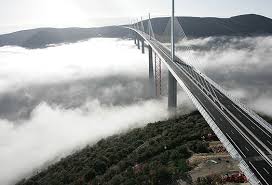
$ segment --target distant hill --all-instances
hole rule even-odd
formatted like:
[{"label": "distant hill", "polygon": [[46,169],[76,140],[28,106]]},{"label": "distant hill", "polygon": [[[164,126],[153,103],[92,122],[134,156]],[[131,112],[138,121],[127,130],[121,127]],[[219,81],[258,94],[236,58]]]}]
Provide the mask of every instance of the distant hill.
[{"label": "distant hill", "polygon": [[[0,46],[13,45],[28,48],[41,48],[46,47],[51,44],[70,43],[96,37],[121,38],[129,38],[129,31],[121,26],[107,26],[109,27],[91,28],[65,28],[61,29],[51,28],[42,28],[20,31],[8,34],[0,35]],[[188,37],[193,38],[197,37],[220,36],[244,36],[267,35],[272,34],[272,19],[263,16],[252,14],[242,15],[229,18],[213,18],[209,17],[205,18],[197,17],[178,17],[178,21],[181,23],[184,30]],[[161,35],[163,32],[169,20],[169,17],[163,17],[161,18],[156,18],[152,19],[152,23],[155,34]],[[146,28],[147,26],[147,21],[143,21]]]},{"label": "distant hill", "polygon": [[[247,36],[264,35],[268,35],[272,34],[272,19],[263,16],[252,14],[242,15],[229,18],[213,18],[209,17],[205,18],[197,17],[179,17],[177,18],[187,36],[195,38],[196,37],[222,36]],[[152,20],[152,24],[155,34],[161,34],[166,30],[164,30],[166,26],[169,21],[169,18],[156,18]]]},{"label": "distant hill", "polygon": [[121,38],[128,35],[129,31],[123,27],[117,26],[108,26],[110,27],[90,28],[42,28],[27,30],[20,31],[8,34],[0,35],[0,47],[8,45],[19,46],[32,49],[45,47],[51,44],[71,43],[91,38],[100,37]]}]

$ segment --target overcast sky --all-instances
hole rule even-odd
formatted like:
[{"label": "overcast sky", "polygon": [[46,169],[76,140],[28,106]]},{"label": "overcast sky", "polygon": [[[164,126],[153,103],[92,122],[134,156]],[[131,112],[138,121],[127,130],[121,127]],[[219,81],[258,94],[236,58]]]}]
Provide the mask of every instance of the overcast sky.
[{"label": "overcast sky", "polygon": [[[50,26],[51,27],[59,27],[78,26],[85,27],[102,25],[107,24],[116,24],[125,22],[129,22],[129,19],[146,15],[150,12],[153,15],[169,15],[171,6],[171,0],[0,0],[0,32],[4,32],[13,29]],[[272,0],[176,0],[176,14],[186,16],[196,16],[229,17],[235,15],[250,13],[254,13],[263,15],[272,18]]]}]

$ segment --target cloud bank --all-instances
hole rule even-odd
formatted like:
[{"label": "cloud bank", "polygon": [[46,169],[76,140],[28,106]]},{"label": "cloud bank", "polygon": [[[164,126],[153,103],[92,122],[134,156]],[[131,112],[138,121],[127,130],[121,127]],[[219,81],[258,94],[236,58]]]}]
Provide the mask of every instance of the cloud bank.
[{"label": "cloud bank", "polygon": [[[248,37],[244,38],[234,37],[212,37],[201,39],[188,40],[188,41],[179,44],[179,55],[184,56],[185,60],[203,72],[209,77],[215,81],[241,100],[250,107],[259,112],[272,116],[271,105],[272,107],[272,62],[271,58],[272,48],[272,36],[264,36],[262,37]],[[186,45],[194,49],[190,52],[192,57],[188,57],[184,49]],[[191,60],[192,58],[197,60]]]},{"label": "cloud bank", "polygon": [[[0,161],[0,184],[7,185],[12,184],[21,178],[31,174],[69,154],[74,151],[105,137],[125,131],[131,128],[144,126],[146,123],[167,118],[167,101],[165,97],[156,100],[148,99],[148,54],[143,55],[133,46],[133,41],[99,38],[73,44],[61,45],[44,49],[31,50],[15,47],[4,47],[0,48]],[[249,106],[260,112],[272,115],[271,108],[272,104],[271,83],[272,76],[270,56],[272,43],[272,37],[258,37],[254,38],[210,38],[190,40],[179,46],[179,55],[183,54],[182,48],[189,45],[194,47],[193,56],[198,59],[197,63],[191,63],[221,85],[235,96],[243,100]],[[178,98],[181,112],[187,112],[195,109],[193,105],[181,89]],[[164,68],[162,85],[164,96],[167,91],[167,74]]]},{"label": "cloud bank", "polygon": [[0,161],[1,165],[0,172],[0,180],[1,184],[8,184],[12,183],[16,180],[30,174],[50,161],[53,162],[68,154],[76,149],[79,149],[87,144],[91,144],[103,137],[122,132],[132,128],[144,126],[148,122],[153,122],[167,117],[167,112],[164,105],[165,102],[152,100],[138,103],[128,106],[102,106],[98,100],[88,102],[84,107],[66,110],[58,107],[53,108],[45,104],[38,105],[32,114],[32,119],[25,122],[20,126],[16,126],[12,123],[4,120],[0,120]]},{"label": "cloud bank", "polygon": [[140,54],[131,41],[101,38],[73,44],[62,45],[43,49],[31,50],[15,47],[4,47],[0,48],[0,126],[0,185],[6,185],[13,184],[17,181],[58,160],[74,151],[105,137],[122,132],[135,127],[141,127],[148,123],[167,118],[166,102],[165,98],[157,100],[150,100],[147,93],[148,73],[147,56]]}]

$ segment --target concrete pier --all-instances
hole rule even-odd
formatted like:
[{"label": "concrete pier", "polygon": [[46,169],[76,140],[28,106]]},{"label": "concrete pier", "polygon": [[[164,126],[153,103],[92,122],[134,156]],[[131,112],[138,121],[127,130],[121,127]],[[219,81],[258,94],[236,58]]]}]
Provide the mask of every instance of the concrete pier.
[{"label": "concrete pier", "polygon": [[144,44],[145,46],[143,38],[141,41],[142,45],[142,53],[144,54],[145,53],[145,49]]},{"label": "concrete pier", "polygon": [[149,56],[149,93],[151,98],[155,97],[155,86],[154,75],[153,60],[153,54],[152,47],[150,46],[148,46]]},{"label": "concrete pier", "polygon": [[170,71],[168,71],[168,106],[169,110],[176,110],[177,104],[177,82],[173,75],[172,75]]}]

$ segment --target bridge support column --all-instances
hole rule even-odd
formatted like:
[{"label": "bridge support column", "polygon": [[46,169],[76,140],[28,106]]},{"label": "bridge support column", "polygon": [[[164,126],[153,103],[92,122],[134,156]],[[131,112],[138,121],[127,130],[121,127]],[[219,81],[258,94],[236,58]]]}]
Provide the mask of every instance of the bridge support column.
[{"label": "bridge support column", "polygon": [[158,57],[157,56],[155,52],[155,86],[156,96],[159,98],[161,95],[161,89],[162,91],[161,86],[161,59]]},{"label": "bridge support column", "polygon": [[137,46],[139,50],[140,48],[140,41],[138,35],[137,37]]},{"label": "bridge support column", "polygon": [[143,39],[141,40],[142,44],[142,54],[146,53],[145,52],[144,41]]},{"label": "bridge support column", "polygon": [[134,43],[136,46],[137,43],[136,34],[134,34]]},{"label": "bridge support column", "polygon": [[155,95],[155,89],[154,76],[153,61],[153,53],[152,48],[149,44],[148,48],[149,54],[149,93],[151,98],[153,98]]},{"label": "bridge support column", "polygon": [[170,71],[168,71],[168,109],[171,111],[175,111],[177,106],[177,82],[176,80]]}]

